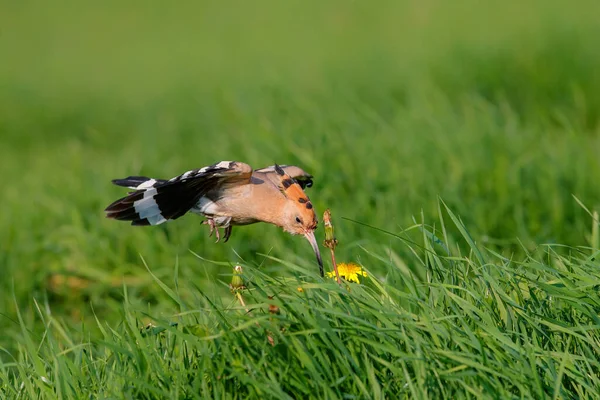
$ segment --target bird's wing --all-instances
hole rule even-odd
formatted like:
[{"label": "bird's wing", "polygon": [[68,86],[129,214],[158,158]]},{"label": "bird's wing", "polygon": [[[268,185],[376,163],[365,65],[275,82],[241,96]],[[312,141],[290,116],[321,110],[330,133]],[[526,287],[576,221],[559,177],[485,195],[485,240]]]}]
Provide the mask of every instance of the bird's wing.
[{"label": "bird's wing", "polygon": [[242,184],[249,183],[253,170],[248,164],[235,161],[222,161],[212,165],[188,171],[180,175],[170,179],[166,184],[186,183],[192,186],[198,186],[205,182],[209,181],[214,184]]},{"label": "bird's wing", "polygon": [[[167,181],[158,181],[150,186],[145,186],[114,202],[106,208],[107,217],[122,220],[129,220],[134,225],[156,225],[171,219],[177,219],[186,213],[197,203],[200,198],[209,192],[216,194],[227,187],[248,184],[252,175],[252,169],[248,164],[234,161],[222,161],[215,164],[198,169],[188,171]],[[119,180],[115,180],[115,184],[119,184]]]},{"label": "bird's wing", "polygon": [[[313,176],[308,173],[302,169],[296,166],[290,165],[279,165],[280,168],[300,185],[302,189],[309,188],[313,186]],[[276,178],[277,174],[276,169],[277,165],[273,165],[258,169],[254,172],[263,173],[273,180],[277,180]]]}]

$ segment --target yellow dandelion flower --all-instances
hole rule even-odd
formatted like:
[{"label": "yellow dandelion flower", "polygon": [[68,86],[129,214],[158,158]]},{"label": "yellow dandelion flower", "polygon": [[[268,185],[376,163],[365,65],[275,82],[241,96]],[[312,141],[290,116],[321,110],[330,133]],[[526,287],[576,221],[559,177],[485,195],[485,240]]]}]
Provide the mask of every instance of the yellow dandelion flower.
[{"label": "yellow dandelion flower", "polygon": [[[367,276],[367,272],[363,270],[361,266],[355,263],[349,262],[351,263],[341,263],[337,264],[338,272],[340,277],[350,282],[354,282],[359,283],[358,275]],[[328,277],[336,279],[335,271],[330,271],[332,272],[327,272]]]},{"label": "yellow dandelion flower", "polygon": [[303,288],[301,287],[297,287],[297,291],[301,293],[304,292]]}]

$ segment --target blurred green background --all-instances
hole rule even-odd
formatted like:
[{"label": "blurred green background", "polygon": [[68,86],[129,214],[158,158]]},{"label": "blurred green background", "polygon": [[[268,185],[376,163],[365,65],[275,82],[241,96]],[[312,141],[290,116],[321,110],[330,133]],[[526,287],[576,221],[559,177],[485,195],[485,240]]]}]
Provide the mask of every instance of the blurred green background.
[{"label": "blurred green background", "polygon": [[[439,195],[462,219],[478,243],[508,256],[520,256],[543,243],[590,246],[591,217],[574,201],[573,194],[590,209],[600,210],[600,4],[596,1],[562,2],[392,1],[370,2],[70,2],[2,1],[0,7],[0,176],[4,179],[0,193],[0,317],[3,327],[1,346],[19,329],[15,310],[34,310],[34,301],[48,301],[55,315],[76,323],[95,314],[117,324],[124,283],[133,302],[166,309],[165,296],[142,264],[141,254],[154,274],[172,284],[177,266],[178,279],[190,281],[213,294],[227,293],[226,285],[216,287],[208,277],[230,273],[230,269],[196,258],[190,250],[209,260],[232,262],[242,258],[274,273],[286,273],[285,268],[262,253],[307,266],[315,261],[306,241],[289,236],[276,227],[261,224],[234,229],[230,242],[214,244],[200,218],[191,215],[160,227],[140,228],[104,218],[103,208],[125,192],[109,180],[137,174],[165,179],[222,160],[241,160],[257,168],[276,163],[299,165],[316,177],[308,193],[320,214],[330,207],[340,242],[338,259],[361,262],[384,276],[386,266],[369,254],[403,258],[409,251],[400,241],[349,220],[355,220],[398,234],[416,222],[436,223]],[[23,312],[32,330],[38,323],[33,312]]]}]

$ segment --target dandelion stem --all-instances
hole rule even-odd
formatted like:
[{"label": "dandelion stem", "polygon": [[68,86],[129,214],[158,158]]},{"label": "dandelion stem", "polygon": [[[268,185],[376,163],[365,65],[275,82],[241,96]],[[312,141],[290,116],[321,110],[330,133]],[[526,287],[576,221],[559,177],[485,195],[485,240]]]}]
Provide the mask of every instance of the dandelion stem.
[{"label": "dandelion stem", "polygon": [[238,299],[240,303],[243,307],[246,307],[246,305],[241,294],[242,293],[237,292],[236,295],[236,296]]},{"label": "dandelion stem", "polygon": [[336,274],[336,279],[338,284],[341,284],[341,282],[338,270],[337,265],[335,258],[334,250],[332,248],[331,250],[331,254],[332,262],[335,274]]}]

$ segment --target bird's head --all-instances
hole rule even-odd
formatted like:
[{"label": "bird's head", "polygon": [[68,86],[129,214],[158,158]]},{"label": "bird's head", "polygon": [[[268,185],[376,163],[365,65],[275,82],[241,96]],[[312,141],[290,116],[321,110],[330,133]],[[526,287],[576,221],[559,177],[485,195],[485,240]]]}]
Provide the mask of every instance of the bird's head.
[{"label": "bird's head", "polygon": [[317,228],[318,222],[314,208],[310,200],[298,183],[283,171],[279,166],[275,165],[275,170],[280,178],[280,189],[287,200],[282,214],[281,225],[285,231],[294,235],[303,235],[309,242],[315,253],[322,274],[323,266],[319,248],[314,232]]},{"label": "bird's head", "polygon": [[311,202],[305,197],[300,197],[298,200],[288,199],[285,206],[283,214],[285,224],[283,228],[285,231],[295,235],[301,234],[305,234],[308,232],[314,232],[317,227],[318,223],[317,217]]}]

